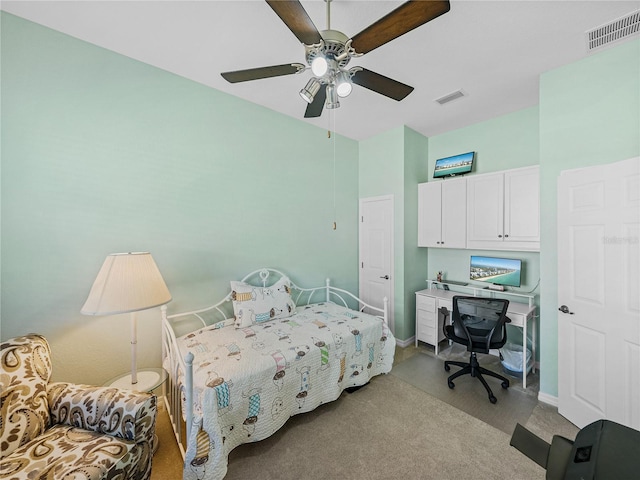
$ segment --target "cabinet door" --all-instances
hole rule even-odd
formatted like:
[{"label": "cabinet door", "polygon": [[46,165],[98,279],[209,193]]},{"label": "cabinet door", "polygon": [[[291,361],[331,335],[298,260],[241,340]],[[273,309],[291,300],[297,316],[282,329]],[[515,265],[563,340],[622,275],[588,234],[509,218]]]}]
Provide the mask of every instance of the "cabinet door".
[{"label": "cabinet door", "polygon": [[467,178],[467,248],[539,251],[540,226],[539,219],[539,166],[534,166]]},{"label": "cabinet door", "polygon": [[534,167],[504,172],[505,196],[504,242],[519,243],[521,247],[527,244],[533,248],[539,249],[540,235],[540,228],[539,167]]},{"label": "cabinet door", "polygon": [[441,182],[430,182],[418,184],[418,246],[423,247],[431,247],[440,246],[441,238]]},{"label": "cabinet door", "polygon": [[503,229],[504,191],[503,173],[496,173],[467,178],[467,248],[502,248]]},{"label": "cabinet door", "polygon": [[442,182],[441,204],[442,202],[441,215],[441,241],[440,246],[447,248],[466,248],[466,179],[453,179]]}]

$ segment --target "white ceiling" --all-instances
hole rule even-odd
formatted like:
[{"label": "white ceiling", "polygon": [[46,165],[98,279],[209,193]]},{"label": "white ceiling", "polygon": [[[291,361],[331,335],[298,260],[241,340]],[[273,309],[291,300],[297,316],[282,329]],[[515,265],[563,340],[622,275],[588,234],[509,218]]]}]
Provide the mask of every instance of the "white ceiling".
[{"label": "white ceiling", "polygon": [[[220,72],[294,62],[304,63],[304,48],[264,1],[31,1],[2,1],[3,10],[86,41],[315,125],[332,129],[352,139],[361,140],[404,124],[428,137],[538,104],[539,74],[588,56],[584,32],[640,9],[640,0],[612,1],[608,0],[518,1],[452,0],[449,12],[352,62],[348,66],[359,65],[414,87],[414,91],[401,103],[357,86],[330,118],[327,109],[318,119],[302,119],[306,105],[297,93],[311,76],[309,71],[295,75],[231,84],[220,77]],[[331,28],[352,36],[400,5],[403,1],[333,0],[331,4]],[[326,3],[321,0],[302,0],[302,4],[319,30],[326,29]],[[461,88],[468,96],[441,106],[433,100]]]}]

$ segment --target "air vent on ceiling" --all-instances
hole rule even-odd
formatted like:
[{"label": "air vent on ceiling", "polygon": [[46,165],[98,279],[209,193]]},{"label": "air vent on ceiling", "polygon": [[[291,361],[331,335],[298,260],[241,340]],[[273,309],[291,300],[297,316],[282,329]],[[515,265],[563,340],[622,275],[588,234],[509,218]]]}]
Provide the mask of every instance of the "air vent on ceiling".
[{"label": "air vent on ceiling", "polygon": [[608,23],[586,32],[586,37],[589,51],[601,48],[605,46],[631,36],[640,32],[640,10],[638,10]]},{"label": "air vent on ceiling", "polygon": [[457,99],[462,97],[466,95],[465,94],[462,90],[458,90],[456,91],[451,93],[437,99],[435,101],[442,105],[443,105]]}]

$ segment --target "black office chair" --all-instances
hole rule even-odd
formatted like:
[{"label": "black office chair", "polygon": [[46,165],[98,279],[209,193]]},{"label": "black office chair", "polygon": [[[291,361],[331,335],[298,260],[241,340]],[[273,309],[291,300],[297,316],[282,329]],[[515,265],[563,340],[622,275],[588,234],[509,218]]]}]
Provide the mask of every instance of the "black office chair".
[{"label": "black office chair", "polygon": [[453,380],[462,375],[468,374],[479,379],[487,390],[490,402],[495,404],[497,400],[483,376],[488,375],[502,380],[502,388],[508,388],[510,383],[508,379],[479,365],[476,353],[489,353],[489,349],[499,349],[505,344],[507,337],[505,324],[511,321],[506,315],[509,300],[480,297],[453,296],[453,311],[451,317],[451,325],[445,324],[443,328],[446,337],[456,343],[467,346],[467,351],[471,352],[469,363],[454,361],[445,361],[444,367],[446,371],[450,371],[450,365],[455,365],[463,368],[455,373],[448,377],[448,385],[452,390],[454,386]]}]

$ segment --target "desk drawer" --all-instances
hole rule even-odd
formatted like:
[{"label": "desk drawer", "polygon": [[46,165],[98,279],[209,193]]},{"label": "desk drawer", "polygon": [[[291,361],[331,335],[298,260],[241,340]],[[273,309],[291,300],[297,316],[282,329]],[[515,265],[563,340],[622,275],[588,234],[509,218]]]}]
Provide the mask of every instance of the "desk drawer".
[{"label": "desk drawer", "polygon": [[435,345],[441,341],[445,339],[443,331],[439,329],[427,326],[423,324],[418,325],[417,337],[419,341],[422,341],[431,345]]},{"label": "desk drawer", "polygon": [[416,307],[419,309],[434,312],[436,309],[436,299],[432,297],[429,297],[421,295],[416,295]]},{"label": "desk drawer", "polygon": [[418,324],[418,340],[422,341],[429,344],[434,345],[436,344],[435,328],[422,324]]},{"label": "desk drawer", "polygon": [[442,308],[440,307],[445,307],[450,313],[453,309],[452,304],[452,301],[450,300],[442,299],[438,299],[437,304],[438,309]]},{"label": "desk drawer", "polygon": [[421,310],[417,310],[417,315],[416,320],[417,324],[424,325],[431,327],[435,327],[437,323],[437,317],[435,312],[431,311]]}]

